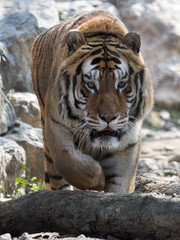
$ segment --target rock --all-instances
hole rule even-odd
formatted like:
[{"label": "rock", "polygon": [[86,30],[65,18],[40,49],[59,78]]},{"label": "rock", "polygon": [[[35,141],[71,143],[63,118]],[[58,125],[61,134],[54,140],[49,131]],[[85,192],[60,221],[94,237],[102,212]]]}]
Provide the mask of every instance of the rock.
[{"label": "rock", "polygon": [[173,161],[180,163],[180,154],[178,154],[169,159],[169,162],[175,162]]},{"label": "rock", "polygon": [[44,178],[44,158],[43,151],[42,134],[42,130],[38,128],[34,128],[31,126],[22,122],[18,121],[17,122],[17,126],[13,128],[12,132],[7,134],[5,137],[6,139],[10,139],[16,142],[21,146],[23,147],[26,153],[26,158],[27,176],[33,177],[37,177],[38,180],[43,180]]},{"label": "rock", "polygon": [[95,10],[99,9],[103,9],[107,10],[117,16],[118,16],[118,13],[115,7],[110,3],[106,1],[96,0],[89,1],[81,0],[74,0],[72,5],[72,1],[65,1],[61,0],[63,1],[56,1],[56,6],[59,12],[59,15],[61,20],[65,20],[77,14],[81,14],[83,12]]},{"label": "rock", "polygon": [[6,62],[2,61],[0,65],[0,71],[5,89],[6,92],[13,88],[17,91],[24,91],[33,92],[33,87],[32,87],[30,67],[31,61],[31,49],[32,43],[35,38],[40,32],[37,22],[34,16],[27,12],[18,12],[20,13],[15,13],[7,17],[0,21],[0,48],[4,47],[6,49],[5,53],[6,57]]},{"label": "rock", "polygon": [[10,194],[12,193],[14,189],[15,179],[19,177],[22,177],[25,173],[23,169],[22,168],[22,164],[25,164],[26,158],[24,149],[20,146],[14,141],[7,139],[3,137],[0,137],[0,183],[4,188],[5,195],[6,194]]},{"label": "rock", "polygon": [[140,158],[138,164],[138,168],[139,170],[150,171],[155,171],[155,172],[163,169],[161,167],[155,160],[148,158]]},{"label": "rock", "polygon": [[119,0],[108,0],[117,6],[120,17],[130,31],[135,31],[140,33],[142,42],[141,50],[146,63],[149,67],[151,71],[155,87],[155,102],[162,105],[180,108],[180,34],[180,24],[179,26],[180,18],[180,6],[178,0],[163,0],[165,1],[157,0],[129,0],[125,1]]},{"label": "rock", "polygon": [[169,112],[165,110],[161,110],[159,113],[159,117],[164,120],[169,120],[170,118],[171,117]]},{"label": "rock", "polygon": [[28,233],[27,232],[23,233],[20,237],[19,240],[30,240],[31,239]]},{"label": "rock", "polygon": [[11,90],[9,94],[8,92],[8,96],[12,101],[12,103],[16,113],[16,117],[18,118],[22,121],[29,124],[34,127],[37,128],[41,128],[40,115],[40,111],[38,101],[36,95],[32,93],[24,92],[25,93],[19,92],[13,92]]},{"label": "rock", "polygon": [[9,233],[5,233],[7,234],[0,235],[0,240],[11,240],[12,238],[10,234]]},{"label": "rock", "polygon": [[1,19],[10,15],[16,12],[28,12],[34,15],[36,18],[38,22],[39,27],[47,28],[47,29],[59,23],[58,12],[56,8],[56,1],[54,0],[45,0],[47,1],[41,0],[35,0],[37,1],[31,0],[15,0],[17,1],[11,0],[1,0],[0,20]]},{"label": "rock", "polygon": [[16,117],[14,109],[12,105],[6,96],[2,89],[2,84],[1,75],[0,77],[0,135],[5,134],[8,130],[10,128],[14,125],[16,121]]}]

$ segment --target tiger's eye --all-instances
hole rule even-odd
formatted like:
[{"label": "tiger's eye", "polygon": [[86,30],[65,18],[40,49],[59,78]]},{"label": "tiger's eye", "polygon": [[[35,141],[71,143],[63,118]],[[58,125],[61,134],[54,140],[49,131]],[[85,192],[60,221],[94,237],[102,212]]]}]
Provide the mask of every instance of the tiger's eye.
[{"label": "tiger's eye", "polygon": [[122,89],[126,87],[127,83],[122,81],[120,83],[119,81],[118,88],[118,89]]},{"label": "tiger's eye", "polygon": [[88,88],[93,89],[95,90],[96,88],[95,84],[92,82],[88,82],[87,85]]}]

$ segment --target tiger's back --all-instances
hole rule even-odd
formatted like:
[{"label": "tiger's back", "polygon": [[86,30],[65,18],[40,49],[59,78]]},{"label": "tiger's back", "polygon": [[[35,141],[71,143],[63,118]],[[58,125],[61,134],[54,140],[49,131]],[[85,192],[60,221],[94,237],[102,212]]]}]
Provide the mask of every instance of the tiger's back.
[{"label": "tiger's back", "polygon": [[[90,13],[76,16],[54,27],[38,36],[34,43],[32,50],[32,78],[35,92],[38,98],[40,107],[43,132],[45,160],[45,175],[46,189],[60,189],[68,187],[69,183],[80,189],[92,189],[112,191],[121,191],[111,186],[114,181],[116,186],[124,176],[119,176],[117,171],[122,172],[128,165],[130,169],[128,173],[124,189],[119,183],[122,192],[132,192],[134,187],[134,180],[140,148],[140,129],[143,117],[151,109],[153,102],[153,94],[151,78],[139,52],[140,42],[138,35],[133,33],[128,36],[128,30],[117,18],[105,11],[95,11]],[[124,158],[124,154],[134,155],[132,162],[117,164],[117,170],[110,169],[110,158],[115,163],[121,161],[116,159]],[[111,92],[112,84],[108,79],[113,79],[115,86]],[[121,126],[123,121],[128,121],[124,127],[125,131]],[[115,153],[121,151],[120,156],[114,158]],[[134,88],[134,95],[130,92]],[[92,167],[92,172],[87,170]],[[128,138],[128,134],[133,135]]]}]

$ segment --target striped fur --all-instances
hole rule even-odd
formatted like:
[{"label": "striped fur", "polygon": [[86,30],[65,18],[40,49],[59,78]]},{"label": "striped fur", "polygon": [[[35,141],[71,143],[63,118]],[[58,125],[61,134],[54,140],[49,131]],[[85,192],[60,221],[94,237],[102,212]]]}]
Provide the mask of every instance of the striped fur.
[{"label": "striped fur", "polygon": [[138,158],[140,153],[141,137],[140,130],[144,116],[151,110],[153,103],[153,92],[151,76],[139,52],[140,44],[139,34],[129,32],[122,22],[106,11],[94,11],[89,13],[76,16],[58,25],[39,35],[34,42],[32,50],[32,78],[35,92],[38,98],[41,111],[41,115],[44,144],[45,170],[45,188],[50,190],[71,189],[71,185],[80,189],[92,189],[100,191],[127,193],[133,192]]}]

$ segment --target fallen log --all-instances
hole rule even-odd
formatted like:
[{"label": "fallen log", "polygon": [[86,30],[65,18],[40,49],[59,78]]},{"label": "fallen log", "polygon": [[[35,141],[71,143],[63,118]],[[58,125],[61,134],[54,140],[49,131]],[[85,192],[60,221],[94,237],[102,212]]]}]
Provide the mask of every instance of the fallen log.
[{"label": "fallen log", "polygon": [[109,236],[122,239],[171,239],[175,240],[180,239],[180,198],[161,195],[135,193],[128,195],[102,193],[89,191],[47,191],[43,190],[22,197],[5,202],[0,202],[0,235],[7,232],[14,236],[19,236],[24,232],[32,233],[45,232],[59,232],[61,236],[66,235],[76,236],[83,234],[86,236],[106,238]]}]

